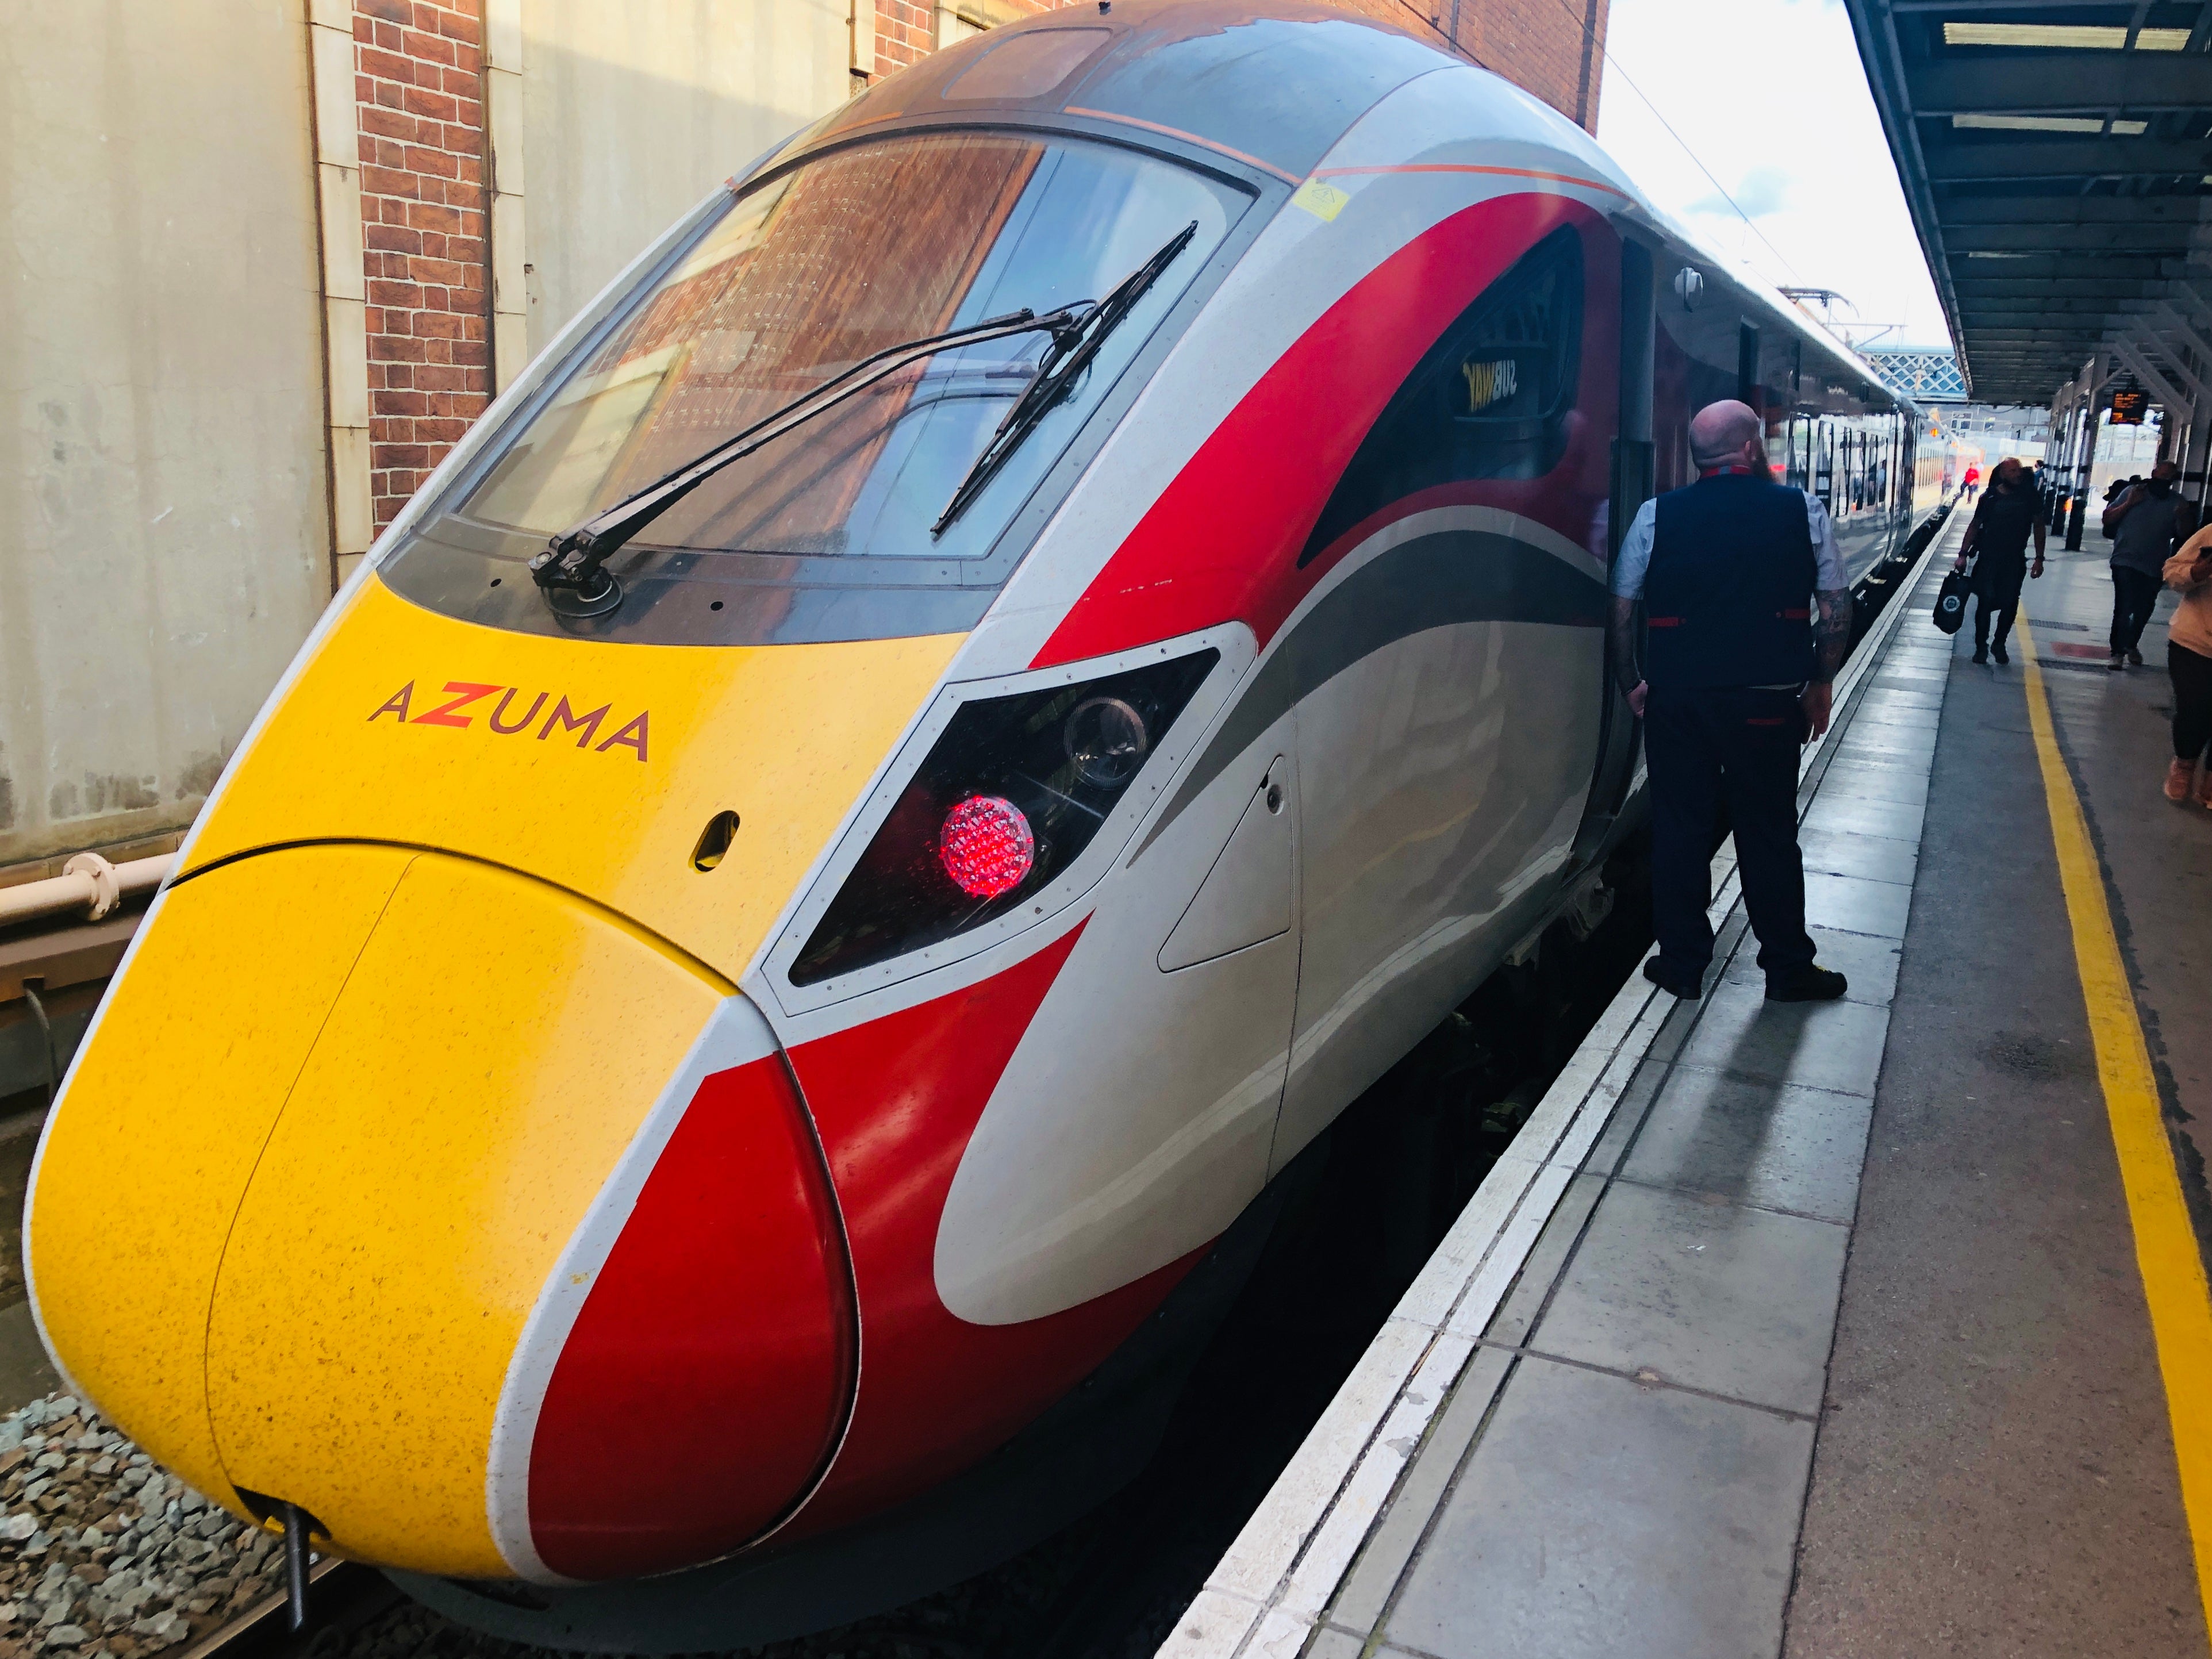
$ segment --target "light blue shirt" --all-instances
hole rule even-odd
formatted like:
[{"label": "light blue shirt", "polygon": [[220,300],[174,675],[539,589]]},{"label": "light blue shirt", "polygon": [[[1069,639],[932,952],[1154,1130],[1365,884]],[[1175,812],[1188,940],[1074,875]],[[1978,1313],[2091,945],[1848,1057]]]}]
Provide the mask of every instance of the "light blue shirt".
[{"label": "light blue shirt", "polygon": [[[1645,501],[1632,522],[1615,561],[1611,575],[1611,591],[1616,597],[1633,600],[1643,596],[1656,533],[1656,501]],[[1827,509],[1816,495],[1805,491],[1808,531],[1816,557],[1815,589],[1829,592],[1846,590],[1850,585]]]}]

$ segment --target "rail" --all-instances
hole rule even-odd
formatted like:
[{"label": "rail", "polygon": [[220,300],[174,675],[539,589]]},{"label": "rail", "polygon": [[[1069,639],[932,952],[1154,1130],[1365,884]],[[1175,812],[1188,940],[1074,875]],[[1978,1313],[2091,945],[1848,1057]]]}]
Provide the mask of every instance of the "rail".
[{"label": "rail", "polygon": [[313,1590],[305,1622],[295,1624],[290,1617],[289,1589],[279,1591],[166,1659],[286,1659],[306,1653],[319,1635],[330,1629],[355,1629],[396,1605],[402,1598],[398,1590],[372,1569],[331,1556],[316,1561],[307,1576]]}]

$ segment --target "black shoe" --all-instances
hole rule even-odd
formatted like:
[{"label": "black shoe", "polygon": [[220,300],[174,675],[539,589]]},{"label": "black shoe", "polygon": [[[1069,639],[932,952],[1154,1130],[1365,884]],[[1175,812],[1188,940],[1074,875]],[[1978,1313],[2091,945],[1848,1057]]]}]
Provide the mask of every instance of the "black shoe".
[{"label": "black shoe", "polygon": [[1844,974],[1808,964],[1802,969],[1768,976],[1765,1000],[1780,1002],[1804,1002],[1832,1000],[1843,998],[1848,988],[1848,981]]},{"label": "black shoe", "polygon": [[1998,643],[1992,647],[1992,654],[1996,662],[2000,665],[2009,665],[2009,657],[2003,644]]},{"label": "black shoe", "polygon": [[1989,653],[1986,647],[1978,643],[1972,655],[1972,661],[1976,664],[1982,664],[1987,662]]},{"label": "black shoe", "polygon": [[1643,973],[1646,979],[1680,1000],[1693,1000],[1700,999],[1702,994],[1702,974],[1686,979],[1678,979],[1662,968],[1660,958],[1655,956],[1643,963]]},{"label": "black shoe", "polygon": [[2133,666],[2142,666],[2144,659],[2140,651],[2136,649],[2130,649],[2126,654],[2128,662]]}]

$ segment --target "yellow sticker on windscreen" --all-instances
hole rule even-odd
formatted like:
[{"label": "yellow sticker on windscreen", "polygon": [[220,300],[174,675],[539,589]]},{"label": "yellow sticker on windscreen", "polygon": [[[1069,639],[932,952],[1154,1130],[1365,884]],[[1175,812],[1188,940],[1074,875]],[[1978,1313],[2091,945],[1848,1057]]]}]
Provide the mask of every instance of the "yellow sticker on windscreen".
[{"label": "yellow sticker on windscreen", "polygon": [[1350,198],[1347,192],[1317,179],[1310,179],[1293,194],[1291,203],[1326,222],[1333,222]]}]

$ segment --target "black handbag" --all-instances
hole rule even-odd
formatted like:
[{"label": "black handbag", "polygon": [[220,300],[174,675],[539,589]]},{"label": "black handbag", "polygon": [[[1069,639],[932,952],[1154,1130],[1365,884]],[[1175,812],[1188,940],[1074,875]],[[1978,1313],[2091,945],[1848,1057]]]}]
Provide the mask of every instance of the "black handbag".
[{"label": "black handbag", "polygon": [[1954,569],[1943,579],[1935,606],[1933,619],[1936,627],[1945,635],[1955,635],[1962,626],[1966,616],[1966,602],[1971,588],[1971,575]]}]

